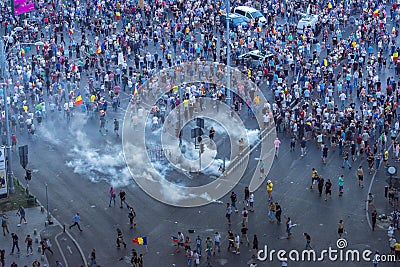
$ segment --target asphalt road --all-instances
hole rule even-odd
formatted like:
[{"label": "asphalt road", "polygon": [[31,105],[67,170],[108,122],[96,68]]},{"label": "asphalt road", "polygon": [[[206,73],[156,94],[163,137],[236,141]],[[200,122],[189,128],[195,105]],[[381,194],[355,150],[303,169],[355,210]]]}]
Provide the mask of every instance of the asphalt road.
[{"label": "asphalt road", "polygon": [[[193,243],[197,233],[204,239],[207,235],[212,237],[215,230],[223,233],[223,252],[211,260],[215,266],[245,266],[252,257],[244,246],[240,257],[224,251],[228,243],[225,237],[228,227],[225,217],[225,206],[217,203],[198,208],[180,208],[168,206],[156,201],[144,193],[126,173],[118,155],[121,148],[121,141],[114,136],[109,124],[109,134],[105,136],[98,133],[98,121],[86,121],[76,115],[69,129],[62,123],[45,122],[35,140],[20,140],[19,146],[25,143],[29,145],[29,168],[34,169],[33,178],[29,186],[31,191],[42,203],[46,203],[45,184],[48,183],[49,207],[52,215],[63,224],[69,225],[75,212],[81,212],[83,233],[74,228],[70,232],[83,249],[85,255],[89,255],[92,248],[96,248],[98,255],[98,263],[104,266],[127,266],[126,257],[130,255],[130,249],[134,248],[141,253],[146,253],[144,258],[146,266],[159,266],[160,261],[165,266],[184,266],[185,260],[183,255],[174,253],[175,248],[169,237],[180,231],[188,235],[188,229],[195,229],[195,234],[189,234]],[[323,165],[320,158],[320,153],[313,142],[308,143],[309,150],[305,158],[301,158],[299,149],[290,153],[288,138],[281,136],[282,144],[279,158],[275,160],[268,176],[274,183],[274,200],[279,201],[283,209],[283,215],[291,217],[298,226],[293,229],[294,235],[291,240],[285,240],[285,224],[279,225],[270,223],[267,218],[266,195],[265,185],[255,193],[255,212],[249,216],[249,235],[258,234],[260,247],[265,244],[272,249],[304,249],[305,240],[301,233],[308,232],[312,237],[312,246],[318,251],[336,246],[338,220],[343,219],[346,225],[348,245],[350,249],[366,249],[387,251],[386,234],[382,230],[371,233],[367,224],[364,209],[367,190],[358,188],[355,170],[359,162],[352,163],[354,168],[350,170],[341,168],[341,159],[337,153],[329,153],[328,164]],[[135,207],[137,214],[137,227],[133,230],[129,230],[128,210],[119,208],[118,198],[116,207],[108,207],[108,192],[110,184],[119,185],[127,190],[127,202]],[[309,188],[312,166],[316,168],[323,177],[332,179],[333,186],[333,198],[326,202],[315,192],[310,192]],[[126,250],[116,248],[116,228],[121,228],[128,246]],[[345,188],[343,197],[337,197],[337,177],[341,174],[345,174]],[[147,250],[141,246],[131,244],[130,239],[140,236],[146,236],[148,240]],[[243,191],[250,179],[245,177],[234,190],[238,193],[239,200],[243,198]],[[236,233],[240,231],[240,215],[233,214],[232,230]],[[23,178],[23,171],[17,163],[17,154],[14,154],[16,175]],[[255,169],[257,152],[251,155],[248,170]],[[296,266],[315,266],[309,263],[296,263]],[[329,266],[339,266],[340,263],[323,262]],[[346,266],[361,266],[360,263],[346,263]],[[74,251],[68,257],[79,257],[78,253]],[[365,185],[368,185],[370,177],[366,175]],[[122,109],[114,116],[122,117]],[[230,201],[227,196],[220,200],[224,202]],[[276,261],[271,266],[280,266]]]},{"label": "asphalt road", "polygon": [[[186,266],[183,253],[177,254],[170,237],[180,231],[187,235],[189,229],[195,229],[195,234],[189,234],[193,244],[197,233],[203,238],[203,248],[205,238],[212,235],[216,230],[223,234],[222,253],[212,258],[213,266],[246,266],[251,259],[251,254],[246,247],[242,246],[240,256],[226,252],[227,242],[225,235],[228,229],[225,217],[225,205],[215,203],[199,208],[179,208],[165,205],[151,198],[138,187],[128,173],[122,157],[121,140],[113,135],[111,121],[107,126],[110,132],[105,136],[98,133],[98,120],[91,121],[79,116],[74,116],[72,124],[68,128],[60,113],[59,119],[49,119],[40,127],[36,140],[31,140],[26,137],[19,137],[19,145],[29,144],[29,167],[35,171],[29,186],[31,191],[42,203],[46,203],[45,184],[48,183],[49,207],[52,215],[63,224],[70,225],[75,212],[81,212],[83,233],[74,228],[70,231],[83,250],[86,258],[94,247],[97,251],[98,263],[102,266],[128,266],[127,260],[131,249],[135,248],[139,253],[145,253],[144,260],[146,266]],[[301,158],[298,146],[295,152],[289,152],[289,139],[280,135],[282,142],[279,158],[275,160],[268,176],[274,183],[273,199],[280,202],[285,216],[290,216],[297,225],[293,230],[293,238],[287,241],[284,226],[270,223],[267,217],[266,194],[265,185],[255,193],[255,212],[250,215],[248,235],[258,234],[260,247],[267,244],[269,249],[296,249],[303,250],[305,246],[305,239],[302,234],[307,231],[311,236],[313,248],[318,252],[331,247],[336,249],[337,233],[337,224],[340,219],[345,220],[346,237],[349,249],[388,251],[386,231],[371,232],[366,221],[364,201],[371,176],[365,175],[365,189],[359,189],[357,184],[356,167],[360,164],[366,167],[366,162],[354,162],[352,170],[342,169],[339,154],[330,152],[327,165],[323,165],[315,144],[309,141],[307,157]],[[137,214],[137,227],[133,230],[129,230],[128,210],[119,208],[118,201],[116,207],[108,207],[108,192],[110,184],[127,189],[127,202],[134,206]],[[315,192],[310,192],[311,170],[314,166],[324,178],[330,178],[334,186],[332,198],[326,202]],[[116,248],[116,228],[121,228],[128,246],[126,250]],[[327,266],[365,266],[366,262],[333,262],[325,260],[323,264]],[[146,236],[148,240],[147,248],[132,244],[129,240],[139,236]],[[343,197],[338,197],[337,177],[342,174],[345,178],[345,188]],[[234,190],[242,200],[243,191],[249,180],[246,176]],[[233,214],[232,230],[236,233],[240,232],[240,215]],[[22,178],[24,174],[22,169],[18,164],[18,156],[15,152],[14,157],[16,175]],[[320,266],[322,263],[296,262],[288,266]],[[124,110],[120,108],[116,114],[110,111],[109,119],[115,117],[123,119]],[[257,150],[250,158],[249,170],[255,169]],[[271,263],[258,261],[258,266],[280,266],[276,259]],[[77,250],[66,251],[65,257],[80,257]],[[67,249],[70,244],[64,244],[61,239],[60,244]],[[228,202],[230,197],[226,196],[221,201]],[[387,80],[384,74],[380,79]],[[201,266],[206,265],[203,259]],[[393,263],[386,266],[397,266]]]}]

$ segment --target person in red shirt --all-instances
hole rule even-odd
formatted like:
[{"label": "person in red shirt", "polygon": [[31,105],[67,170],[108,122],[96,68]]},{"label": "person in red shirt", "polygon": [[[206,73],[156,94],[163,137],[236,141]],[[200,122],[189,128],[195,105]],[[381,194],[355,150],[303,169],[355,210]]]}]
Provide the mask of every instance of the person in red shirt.
[{"label": "person in red shirt", "polygon": [[12,152],[15,152],[16,151],[17,139],[16,135],[14,134],[13,133],[11,137],[12,147]]}]

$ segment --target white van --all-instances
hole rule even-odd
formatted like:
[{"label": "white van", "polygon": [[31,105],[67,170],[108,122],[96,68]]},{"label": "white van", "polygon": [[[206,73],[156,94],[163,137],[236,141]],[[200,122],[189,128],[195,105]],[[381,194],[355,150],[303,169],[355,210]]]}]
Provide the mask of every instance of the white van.
[{"label": "white van", "polygon": [[267,24],[267,20],[266,19],[262,14],[261,12],[254,8],[246,6],[239,6],[234,9],[234,13],[247,18],[251,20],[255,20],[257,17],[260,25],[260,26],[264,26]]},{"label": "white van", "polygon": [[318,23],[318,15],[306,15],[298,22],[297,29],[297,33],[299,34],[303,34],[303,29],[311,28],[314,32],[315,31],[317,23]]}]

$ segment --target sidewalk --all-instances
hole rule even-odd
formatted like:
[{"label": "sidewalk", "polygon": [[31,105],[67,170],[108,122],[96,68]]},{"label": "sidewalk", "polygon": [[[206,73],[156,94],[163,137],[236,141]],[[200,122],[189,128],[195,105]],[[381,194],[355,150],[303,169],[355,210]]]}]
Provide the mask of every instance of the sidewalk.
[{"label": "sidewalk", "polygon": [[[63,267],[74,266],[80,266],[85,264],[82,258],[82,252],[74,239],[67,233],[63,232],[63,228],[54,219],[54,224],[46,226],[45,223],[47,219],[46,212],[42,212],[40,207],[39,207],[25,209],[26,212],[27,224],[22,223],[20,227],[17,226],[20,217],[16,215],[17,211],[12,211],[6,212],[9,219],[8,229],[9,227],[10,234],[1,237],[4,241],[1,242],[0,249],[4,249],[6,258],[5,259],[6,266],[10,266],[14,262],[20,267],[26,266],[31,267],[33,262],[36,260],[40,262],[40,267],[49,267],[56,266],[56,261],[59,261]],[[19,238],[19,244],[20,252],[18,255],[16,250],[13,255],[10,255],[12,244],[11,233],[16,233]],[[42,256],[40,242],[42,238],[46,238],[50,240],[52,253],[50,251],[46,251],[44,256]],[[33,254],[27,256],[26,251],[26,244],[24,243],[25,237],[29,234],[33,240]]]},{"label": "sidewalk", "polygon": [[[46,213],[42,213],[40,207],[36,207],[34,208],[29,208],[25,209],[26,213],[27,224],[22,223],[20,227],[16,226],[19,222],[20,218],[16,213],[18,211],[10,211],[5,213],[8,217],[8,227],[10,234],[1,237],[2,240],[0,248],[5,250],[5,260],[6,266],[10,266],[14,261],[19,267],[28,266],[32,266],[32,263],[36,260],[40,262],[41,266],[50,266],[46,258],[41,256],[41,248],[39,252],[38,248],[41,247],[40,242],[40,233],[45,227]],[[11,233],[15,233],[19,239],[20,254],[17,254],[17,248],[13,255],[10,255],[12,243]],[[33,255],[27,255],[26,250],[26,244],[24,243],[25,237],[29,234],[33,240]]]}]

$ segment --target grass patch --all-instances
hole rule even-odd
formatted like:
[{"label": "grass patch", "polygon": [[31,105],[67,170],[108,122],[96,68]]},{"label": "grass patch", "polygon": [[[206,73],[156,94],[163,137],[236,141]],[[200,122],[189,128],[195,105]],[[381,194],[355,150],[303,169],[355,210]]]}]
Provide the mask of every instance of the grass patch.
[{"label": "grass patch", "polygon": [[24,208],[29,208],[38,206],[38,204],[36,200],[33,196],[29,196],[24,188],[17,179],[14,179],[15,194],[9,194],[8,198],[4,198],[0,199],[0,211],[6,212],[7,211],[16,210],[21,206],[26,207]]}]

